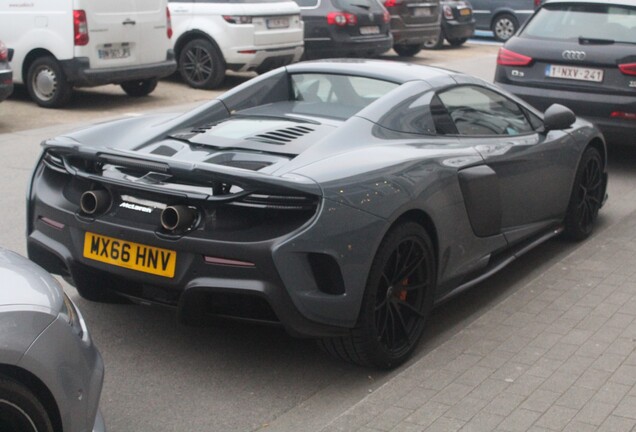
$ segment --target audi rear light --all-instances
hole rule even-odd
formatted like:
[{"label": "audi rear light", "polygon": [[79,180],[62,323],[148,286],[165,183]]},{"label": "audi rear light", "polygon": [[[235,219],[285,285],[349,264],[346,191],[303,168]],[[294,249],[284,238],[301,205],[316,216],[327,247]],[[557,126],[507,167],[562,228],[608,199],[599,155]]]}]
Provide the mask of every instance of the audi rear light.
[{"label": "audi rear light", "polygon": [[166,19],[167,31],[167,35],[168,39],[171,39],[173,32],[171,20],[171,15],[168,7],[166,7]]},{"label": "audi rear light", "polygon": [[452,8],[448,5],[444,5],[443,8],[443,14],[445,19],[451,20],[455,17],[453,15]]},{"label": "audi rear light", "polygon": [[627,63],[625,64],[619,64],[618,67],[621,72],[626,75],[636,75],[636,63]]},{"label": "audi rear light", "polygon": [[629,120],[636,120],[636,113],[632,112],[615,111],[611,113],[611,117],[614,118]]},{"label": "audi rear light", "polygon": [[346,25],[354,26],[357,25],[357,16],[353,14],[340,12],[331,12],[327,14],[327,21],[329,25],[345,26]]},{"label": "audi rear light", "polygon": [[88,26],[87,21],[86,14],[84,10],[73,10],[74,34],[74,44],[77,46],[83,46],[87,45],[89,41]]},{"label": "audi rear light", "polygon": [[8,50],[4,43],[0,41],[0,61],[8,61]]},{"label": "audi rear light", "polygon": [[497,64],[503,66],[528,66],[532,63],[533,59],[531,57],[523,55],[501,47],[499,50],[497,58]]},{"label": "audi rear light", "polygon": [[403,0],[387,0],[384,2],[384,6],[387,7],[394,7],[403,3]]}]

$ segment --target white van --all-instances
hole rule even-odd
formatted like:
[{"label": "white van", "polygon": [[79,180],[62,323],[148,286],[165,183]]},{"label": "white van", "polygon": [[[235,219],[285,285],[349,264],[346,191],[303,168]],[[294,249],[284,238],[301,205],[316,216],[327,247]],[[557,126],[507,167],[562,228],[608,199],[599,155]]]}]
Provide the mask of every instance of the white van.
[{"label": "white van", "polygon": [[255,71],[260,73],[298,61],[303,53],[303,26],[298,5],[291,0],[169,0],[174,30],[174,50],[178,61],[180,74],[186,83],[195,88],[215,88],[223,81],[227,69],[238,71]]},{"label": "white van", "polygon": [[72,87],[118,84],[131,96],[144,96],[155,90],[157,79],[175,72],[176,65],[170,39],[172,32],[167,0],[0,0],[0,39],[15,52],[11,63],[15,83],[23,83],[34,101],[44,107],[60,107],[70,100]]}]

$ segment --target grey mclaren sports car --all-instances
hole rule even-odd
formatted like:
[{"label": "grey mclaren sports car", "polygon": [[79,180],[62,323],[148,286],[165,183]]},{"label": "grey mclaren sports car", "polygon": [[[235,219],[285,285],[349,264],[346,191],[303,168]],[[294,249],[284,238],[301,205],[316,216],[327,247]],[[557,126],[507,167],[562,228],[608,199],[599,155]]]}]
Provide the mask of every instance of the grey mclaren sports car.
[{"label": "grey mclaren sports car", "polygon": [[292,335],[318,338],[327,352],[351,362],[383,368],[393,367],[407,359],[416,346],[431,307],[486,278],[533,247],[561,233],[576,240],[588,237],[607,193],[606,146],[600,130],[560,105],[552,105],[544,114],[494,86],[470,76],[437,68],[391,62],[359,60],[330,60],[295,64],[264,74],[183,115],[157,114],[100,124],[46,141],[28,193],[28,256],[49,271],[67,276],[84,298],[97,301],[128,300],[174,306],[181,322],[194,323],[209,315],[280,324]]}]

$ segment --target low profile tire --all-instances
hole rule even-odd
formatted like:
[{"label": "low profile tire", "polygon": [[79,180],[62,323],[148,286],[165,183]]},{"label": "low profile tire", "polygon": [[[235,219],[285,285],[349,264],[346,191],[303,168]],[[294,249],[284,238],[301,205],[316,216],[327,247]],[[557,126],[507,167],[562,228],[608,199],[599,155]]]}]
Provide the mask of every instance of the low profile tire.
[{"label": "low profile tire", "polygon": [[497,16],[493,22],[491,27],[495,39],[501,42],[504,42],[511,38],[516,32],[518,28],[518,23],[517,19],[513,16],[509,14],[504,13]]},{"label": "low profile tire", "polygon": [[29,388],[18,382],[12,379],[0,376],[0,431],[5,432],[53,432],[53,426],[46,410],[36,396]]},{"label": "low profile tire", "polygon": [[120,84],[122,89],[131,97],[143,97],[148,95],[154,91],[157,85],[158,81],[156,78],[150,78],[152,79],[127,81]]},{"label": "low profile tire", "polygon": [[104,303],[123,304],[130,303],[128,299],[113,292],[110,288],[114,282],[110,278],[106,277],[98,272],[85,268],[77,268],[72,271],[73,275],[72,279],[67,279],[68,282],[74,285],[81,297],[87,300],[100,303]]},{"label": "low profile tire", "polygon": [[460,38],[458,39],[449,39],[448,41],[450,45],[454,47],[458,47],[464,44],[467,40],[467,38]]},{"label": "low profile tire", "polygon": [[421,51],[423,44],[404,44],[402,45],[395,45],[393,48],[396,53],[401,57],[412,57]]},{"label": "low profile tire", "polygon": [[386,369],[395,367],[406,361],[415,349],[424,329],[426,319],[432,307],[436,273],[435,261],[432,243],[426,231],[419,225],[413,222],[406,222],[395,227],[390,231],[382,242],[375,256],[368,279],[357,324],[346,337],[322,339],[320,343],[324,350],[337,358],[362,365]]},{"label": "low profile tire", "polygon": [[589,236],[597,219],[598,213],[603,201],[604,188],[603,163],[600,153],[595,148],[589,147],[585,151],[578,166],[572,191],[564,223],[565,227],[564,233],[567,238],[577,241],[583,240]]},{"label": "low profile tire", "polygon": [[64,106],[69,102],[72,92],[72,86],[67,81],[65,74],[58,61],[53,56],[45,56],[36,59],[29,67],[27,74],[26,87],[30,96],[39,106],[47,108],[55,108]]},{"label": "low profile tire", "polygon": [[179,72],[183,80],[191,87],[201,89],[213,89],[219,86],[224,79],[226,66],[221,54],[215,46],[210,41],[203,39],[196,39],[189,42],[184,46],[179,55]]}]

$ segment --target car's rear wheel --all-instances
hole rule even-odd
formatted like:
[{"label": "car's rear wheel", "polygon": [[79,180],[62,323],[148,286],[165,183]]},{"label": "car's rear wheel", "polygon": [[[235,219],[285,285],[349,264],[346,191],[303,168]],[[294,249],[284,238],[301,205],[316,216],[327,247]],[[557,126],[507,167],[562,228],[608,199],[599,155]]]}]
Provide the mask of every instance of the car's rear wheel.
[{"label": "car's rear wheel", "polygon": [[585,151],[578,166],[565,220],[565,236],[573,240],[582,240],[586,238],[591,234],[604,198],[604,186],[603,163],[601,156],[598,150],[592,147],[588,147]]},{"label": "car's rear wheel", "polygon": [[435,50],[440,49],[443,47],[444,41],[444,37],[442,33],[441,33],[433,39],[429,39],[425,41],[423,45],[425,49]]},{"label": "car's rear wheel", "polygon": [[221,54],[215,46],[210,41],[203,39],[194,39],[187,43],[180,52],[179,57],[179,72],[185,82],[193,88],[206,89],[212,89],[218,87],[222,82],[225,76],[225,64]]},{"label": "car's rear wheel", "polygon": [[375,256],[368,279],[357,324],[346,337],[323,339],[320,343],[326,351],[338,358],[363,365],[381,368],[392,368],[404,362],[414,350],[423,331],[426,319],[431,309],[436,278],[435,261],[432,243],[426,231],[419,225],[413,222],[406,222],[395,227],[390,231],[382,242]]},{"label": "car's rear wheel", "polygon": [[449,44],[454,47],[457,47],[463,45],[467,40],[467,38],[460,38],[456,39],[448,39]]},{"label": "car's rear wheel", "polygon": [[504,42],[511,38],[516,32],[518,28],[518,22],[516,18],[512,15],[504,13],[497,16],[493,22],[491,28],[493,32],[495,39],[499,41]]},{"label": "car's rear wheel", "polygon": [[56,108],[66,105],[70,99],[72,92],[72,86],[67,82],[65,74],[58,61],[53,56],[44,56],[38,58],[32,62],[28,69],[26,84],[27,90],[31,98],[40,106],[47,108]]},{"label": "car's rear wheel", "polygon": [[421,51],[423,44],[403,44],[401,45],[395,45],[393,48],[396,53],[402,57],[410,57],[414,56]]},{"label": "car's rear wheel", "polygon": [[127,81],[120,84],[122,88],[129,96],[136,97],[141,97],[146,96],[153,92],[157,85],[157,78],[149,78],[151,79]]},{"label": "car's rear wheel", "polygon": [[0,431],[5,432],[53,432],[53,427],[51,421],[45,408],[34,393],[29,388],[18,382],[12,379],[0,376]]}]

